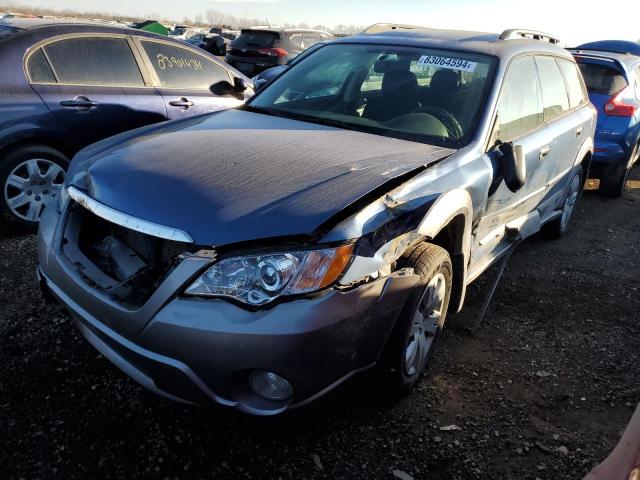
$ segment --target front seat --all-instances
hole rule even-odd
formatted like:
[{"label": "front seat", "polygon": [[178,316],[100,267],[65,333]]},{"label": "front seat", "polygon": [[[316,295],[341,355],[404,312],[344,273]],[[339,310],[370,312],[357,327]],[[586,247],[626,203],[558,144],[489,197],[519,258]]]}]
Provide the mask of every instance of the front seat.
[{"label": "front seat", "polygon": [[400,71],[396,70],[385,73],[383,78],[380,96],[369,101],[364,109],[363,116],[379,122],[383,122],[410,113],[419,106],[418,98],[419,92],[417,77],[411,71]]},{"label": "front seat", "polygon": [[439,69],[432,77],[429,87],[426,91],[422,99],[423,106],[428,107],[437,107],[442,108],[452,113],[456,111],[457,96],[459,91],[459,76],[456,71],[445,69]]}]

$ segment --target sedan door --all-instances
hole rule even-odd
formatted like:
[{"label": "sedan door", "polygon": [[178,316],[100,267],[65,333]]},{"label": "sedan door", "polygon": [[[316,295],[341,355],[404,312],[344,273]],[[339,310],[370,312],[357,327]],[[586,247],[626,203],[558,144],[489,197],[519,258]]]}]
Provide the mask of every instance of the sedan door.
[{"label": "sedan door", "polygon": [[102,139],[131,129],[166,120],[166,110],[162,100],[153,87],[144,77],[131,47],[130,39],[125,35],[78,34],[50,41],[29,54],[26,61],[30,84],[58,120],[83,147]]},{"label": "sedan door", "polygon": [[215,59],[191,48],[179,46],[171,42],[138,38],[137,41],[141,52],[145,53],[148,68],[155,77],[157,88],[165,103],[169,119],[178,119],[226,109],[241,105],[245,100],[242,96],[226,95],[214,95],[210,89],[212,85],[222,81],[233,83],[233,76],[231,72]]}]

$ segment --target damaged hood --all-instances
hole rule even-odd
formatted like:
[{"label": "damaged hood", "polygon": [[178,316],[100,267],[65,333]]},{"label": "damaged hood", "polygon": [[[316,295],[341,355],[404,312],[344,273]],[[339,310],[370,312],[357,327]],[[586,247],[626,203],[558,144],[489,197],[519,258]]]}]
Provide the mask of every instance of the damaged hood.
[{"label": "damaged hood", "polygon": [[451,154],[454,150],[239,110],[230,110],[221,113],[145,128],[101,142],[82,151],[72,162],[68,183],[86,190],[92,198],[123,213],[157,224],[186,231],[198,245],[218,246],[238,242],[269,238],[312,234],[316,229],[362,197],[391,180]]}]

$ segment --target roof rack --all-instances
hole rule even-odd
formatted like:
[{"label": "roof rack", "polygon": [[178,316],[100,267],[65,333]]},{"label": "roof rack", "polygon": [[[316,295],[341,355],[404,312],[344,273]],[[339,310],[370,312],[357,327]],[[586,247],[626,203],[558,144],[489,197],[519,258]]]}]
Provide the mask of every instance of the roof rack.
[{"label": "roof rack", "polygon": [[401,30],[413,30],[421,27],[413,25],[404,24],[384,23],[379,23],[372,25],[361,32],[363,34],[374,34],[392,31]]},{"label": "roof rack", "polygon": [[522,29],[508,29],[503,31],[499,38],[500,40],[523,39],[531,39],[549,42],[549,43],[554,44],[559,44],[560,40],[552,35],[542,32],[534,30]]}]

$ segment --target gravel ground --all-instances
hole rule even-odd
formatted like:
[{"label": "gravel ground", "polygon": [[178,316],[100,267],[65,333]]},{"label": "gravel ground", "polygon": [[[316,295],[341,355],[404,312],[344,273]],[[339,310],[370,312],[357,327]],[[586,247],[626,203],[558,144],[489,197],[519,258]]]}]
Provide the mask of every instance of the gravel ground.
[{"label": "gravel ground", "polygon": [[450,320],[427,376],[412,395],[394,404],[375,401],[375,386],[357,385],[337,400],[297,415],[273,419],[257,419],[222,410],[192,408],[166,401],[145,391],[98,354],[54,308],[42,304],[35,279],[35,236],[21,234],[5,222],[0,225],[0,479],[65,478],[185,478],[490,479],[579,479],[613,448],[640,398],[639,326],[640,173],[637,168],[622,200],[606,200],[588,191],[578,205],[570,235],[553,243],[534,238],[524,243],[514,255],[483,324],[472,336],[464,332],[474,309],[474,298],[465,313]]}]

